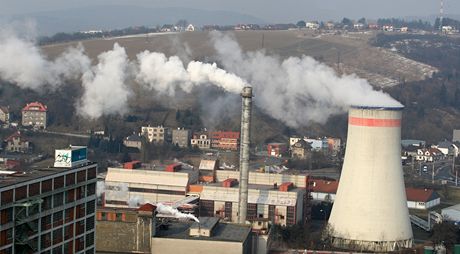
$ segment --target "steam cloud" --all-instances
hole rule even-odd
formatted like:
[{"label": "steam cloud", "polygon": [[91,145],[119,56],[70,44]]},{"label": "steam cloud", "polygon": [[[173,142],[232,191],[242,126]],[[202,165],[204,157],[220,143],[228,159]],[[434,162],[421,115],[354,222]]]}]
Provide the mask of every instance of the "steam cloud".
[{"label": "steam cloud", "polygon": [[94,119],[106,114],[126,114],[128,101],[133,92],[126,82],[134,79],[143,86],[158,93],[173,96],[177,88],[189,92],[196,86],[212,84],[232,93],[239,93],[247,84],[246,80],[253,86],[256,97],[255,103],[268,114],[292,127],[307,125],[308,121],[325,122],[330,115],[346,111],[350,105],[383,106],[403,106],[387,94],[373,89],[368,82],[353,75],[337,76],[333,69],[307,56],[300,57],[290,57],[284,60],[274,56],[267,56],[264,51],[243,52],[235,40],[228,36],[220,33],[212,33],[212,41],[219,59],[225,68],[221,69],[214,64],[191,61],[186,65],[178,56],[167,57],[162,53],[145,51],[138,54],[134,62],[128,59],[125,49],[115,43],[112,50],[99,54],[97,65],[93,66],[81,45],[67,50],[53,61],[47,60],[33,41],[21,38],[7,29],[0,29],[0,78],[16,84],[21,87],[38,90],[45,86],[56,88],[69,79],[82,79],[83,95],[76,104],[79,114]]},{"label": "steam cloud", "polygon": [[91,69],[85,72],[82,78],[82,83],[84,90],[83,96],[78,104],[78,108],[81,109],[80,114],[93,118],[97,118],[104,114],[125,113],[127,110],[127,106],[128,98],[131,93],[128,87],[125,83],[129,66],[129,61],[125,49],[114,43],[114,49],[103,53],[98,56],[99,64]]},{"label": "steam cloud", "polygon": [[255,102],[270,115],[292,127],[306,125],[309,120],[322,123],[326,121],[331,115],[345,111],[352,105],[398,107],[402,105],[384,92],[374,90],[368,82],[353,75],[344,75],[340,77],[336,75],[333,69],[319,62],[308,56],[298,57],[292,57],[282,60],[274,56],[268,56],[262,51],[244,53],[236,42],[227,35],[216,32],[212,34],[212,39],[219,58],[226,70],[234,73],[246,79],[253,87],[256,98]]},{"label": "steam cloud", "polygon": [[172,207],[168,206],[165,205],[161,203],[157,203],[156,206],[157,206],[156,211],[160,214],[171,215],[175,217],[175,218],[184,219],[191,219],[199,223],[199,220],[195,216],[191,214],[187,214],[183,213]]}]

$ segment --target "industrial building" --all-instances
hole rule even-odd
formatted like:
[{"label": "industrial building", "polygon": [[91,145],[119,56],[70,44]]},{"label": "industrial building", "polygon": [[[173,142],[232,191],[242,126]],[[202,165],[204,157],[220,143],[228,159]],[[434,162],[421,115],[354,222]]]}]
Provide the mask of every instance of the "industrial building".
[{"label": "industrial building", "polygon": [[154,217],[155,206],[148,203],[138,208],[111,208],[103,207],[97,209],[96,220],[96,252],[122,253],[151,253],[151,244],[152,232],[155,232]]},{"label": "industrial building", "polygon": [[189,147],[191,136],[191,131],[186,129],[180,128],[176,129],[173,129],[172,132],[172,143],[177,146],[182,148],[186,148]]},{"label": "industrial building", "polygon": [[249,225],[234,224],[220,223],[218,218],[210,217],[199,217],[200,222],[170,222],[167,227],[159,228],[152,239],[152,253],[179,253],[202,254],[212,254],[216,253],[227,254],[250,254],[254,253],[252,247],[253,247],[251,229]]},{"label": "industrial building", "polygon": [[0,194],[1,198],[0,217],[0,253],[96,253],[94,244],[95,234],[96,184],[97,164],[89,162],[86,158],[86,147],[69,147],[71,148],[56,151],[54,167],[19,172],[5,171],[0,171]]},{"label": "industrial building", "polygon": [[[300,222],[304,222],[310,215],[309,204],[306,189],[308,176],[302,175],[270,174],[255,172],[249,172],[248,185],[248,206],[246,220],[252,222],[254,226],[261,226],[264,221],[282,225],[293,225]],[[195,195],[200,197],[200,216],[216,216],[228,221],[237,222],[238,217],[239,191],[239,171],[223,170],[219,170],[215,172],[215,183],[191,185],[189,189],[188,195]]]},{"label": "industrial building", "polygon": [[22,125],[25,126],[30,126],[36,128],[46,129],[47,125],[47,106],[39,102],[32,102],[32,103],[25,104],[27,105],[22,109]]},{"label": "industrial building", "polygon": [[329,224],[333,230],[330,236],[335,247],[362,251],[389,252],[412,247],[413,236],[406,199],[401,159],[401,125],[402,107],[351,107],[349,111],[348,125],[347,144],[342,172],[335,201],[330,215]]},{"label": "industrial building", "polygon": [[217,217],[201,217],[197,223],[167,215],[158,213],[155,205],[147,203],[138,208],[98,208],[97,213],[96,234],[96,246],[98,252],[111,253],[204,253],[220,253],[239,254],[266,253],[268,237],[252,234],[249,225],[221,223]]},{"label": "industrial building", "polygon": [[148,202],[156,203],[159,202],[173,202],[184,198],[188,190],[188,185],[198,182],[198,170],[186,169],[179,164],[173,164],[166,167],[155,167],[152,165],[147,165],[143,168],[132,168],[125,166],[125,168],[108,168],[107,174],[105,180],[105,205],[108,207],[117,207],[122,208],[133,207],[137,207],[141,204]]}]

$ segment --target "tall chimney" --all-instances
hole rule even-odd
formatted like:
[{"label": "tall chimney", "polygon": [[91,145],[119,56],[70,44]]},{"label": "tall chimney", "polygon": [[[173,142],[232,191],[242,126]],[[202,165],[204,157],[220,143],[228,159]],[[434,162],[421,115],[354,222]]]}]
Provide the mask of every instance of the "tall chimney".
[{"label": "tall chimney", "polygon": [[413,236],[408,211],[401,160],[401,119],[403,107],[353,107],[349,110],[347,144],[343,167],[338,190],[329,221],[330,228],[329,233],[334,246],[343,249],[347,249],[378,252],[389,252],[412,247],[412,240]]},{"label": "tall chimney", "polygon": [[240,170],[239,193],[239,200],[238,223],[244,224],[246,221],[247,212],[248,194],[248,187],[249,165],[249,155],[250,133],[251,112],[252,102],[252,87],[244,87],[241,94],[242,98],[242,105],[241,126],[240,149]]}]

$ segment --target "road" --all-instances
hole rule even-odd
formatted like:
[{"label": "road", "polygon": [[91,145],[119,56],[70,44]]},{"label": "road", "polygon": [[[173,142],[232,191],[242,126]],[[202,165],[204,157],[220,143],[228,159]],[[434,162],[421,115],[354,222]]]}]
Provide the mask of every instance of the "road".
[{"label": "road", "polygon": [[[441,181],[445,181],[449,185],[455,185],[455,177],[451,174],[452,166],[452,160],[442,160],[434,162],[416,163],[415,168],[417,172],[422,178],[430,180]],[[427,168],[425,172],[423,168],[426,164]]]},{"label": "road", "polygon": [[59,132],[49,131],[47,130],[43,130],[40,132],[45,133],[57,135],[66,136],[82,138],[88,138],[89,140],[90,136],[91,135],[83,134],[67,133]]}]

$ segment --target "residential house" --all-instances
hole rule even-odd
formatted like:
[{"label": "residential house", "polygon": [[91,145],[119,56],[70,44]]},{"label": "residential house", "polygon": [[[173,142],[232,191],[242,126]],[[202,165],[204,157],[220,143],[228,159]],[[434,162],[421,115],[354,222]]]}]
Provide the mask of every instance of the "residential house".
[{"label": "residential house", "polygon": [[215,131],[210,133],[211,143],[211,148],[226,150],[231,150],[235,151],[239,149],[239,144],[240,132],[226,131]]},{"label": "residential house", "polygon": [[458,146],[449,141],[445,140],[440,142],[439,142],[437,146],[435,147],[438,149],[446,156],[452,156],[457,157],[459,153],[459,149]]},{"label": "residential house", "polygon": [[291,154],[292,158],[301,159],[306,159],[310,157],[311,153],[310,154],[311,149],[311,145],[307,142],[304,140],[299,140],[298,142],[294,144],[295,145],[291,147]]},{"label": "residential house", "polygon": [[133,134],[125,138],[124,138],[123,142],[124,146],[134,148],[136,148],[140,150],[142,149],[142,139],[143,137],[141,135],[134,133]]},{"label": "residential house", "polygon": [[269,143],[267,146],[268,156],[280,157],[287,152],[287,145],[284,143]]},{"label": "residential house", "polygon": [[[422,189],[407,187],[406,189],[407,203],[407,207],[413,209],[429,209],[440,204],[440,196],[434,190],[430,189]],[[312,178],[308,180],[308,187],[313,200],[319,201],[323,201],[334,202],[339,185],[339,181],[333,180],[328,180],[316,179]]]},{"label": "residential house", "polygon": [[166,24],[162,26],[160,30],[162,32],[174,32],[178,30],[178,27],[171,24]]},{"label": "residential house", "polygon": [[7,124],[9,124],[10,118],[9,108],[8,107],[4,107],[0,106],[0,123]]},{"label": "residential house", "polygon": [[394,31],[394,27],[391,25],[384,25],[383,27],[382,25],[382,30],[388,32],[392,32]]},{"label": "residential house", "polygon": [[183,128],[179,128],[177,129],[173,129],[172,132],[172,143],[177,146],[183,148],[187,148],[189,145],[191,137],[191,131]]},{"label": "residential house", "polygon": [[311,22],[306,22],[306,28],[308,29],[315,30],[319,29],[320,26],[318,22],[317,21],[313,21]]},{"label": "residential house", "polygon": [[309,187],[310,195],[312,196],[313,200],[333,202],[335,199],[336,194],[338,187],[338,181],[332,180],[314,179],[310,179],[309,182]]},{"label": "residential house", "polygon": [[191,143],[192,147],[197,147],[200,149],[210,149],[211,147],[211,140],[209,137],[207,132],[203,132],[199,133],[194,133],[192,136]]},{"label": "residential house", "polygon": [[161,144],[166,143],[164,142],[169,143],[171,140],[171,133],[170,129],[162,126],[153,127],[149,126],[145,126],[141,127],[141,135],[145,136],[146,137],[148,142],[153,143]]},{"label": "residential house", "polygon": [[362,23],[358,23],[354,24],[354,29],[359,30],[365,29],[364,28],[364,24]]},{"label": "residential house", "polygon": [[19,130],[8,137],[4,140],[5,144],[5,150],[11,152],[17,152],[24,153],[29,152],[31,148],[30,143],[20,132]]},{"label": "residential house", "polygon": [[39,128],[46,129],[47,125],[47,106],[39,102],[31,102],[33,103],[28,103],[22,110],[22,125],[25,126],[30,126],[35,128]]},{"label": "residential house", "polygon": [[329,21],[329,23],[328,21],[325,25],[325,27],[327,30],[331,30],[335,28],[335,24],[334,23]]},{"label": "residential house", "polygon": [[415,209],[420,209],[424,210],[429,209],[440,204],[440,196],[432,189],[415,189],[417,188],[406,187],[406,192],[408,208]]},{"label": "residential house", "polygon": [[423,148],[417,150],[417,155],[416,160],[420,161],[431,162],[436,161],[442,159],[444,155],[443,154],[439,149],[435,148]]},{"label": "residential house", "polygon": [[195,27],[191,24],[189,24],[185,30],[185,31],[189,31],[190,32],[195,31]]}]

